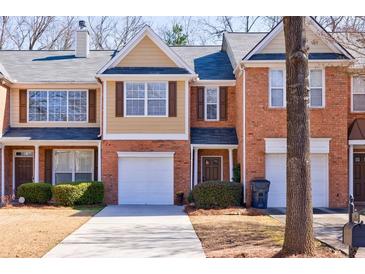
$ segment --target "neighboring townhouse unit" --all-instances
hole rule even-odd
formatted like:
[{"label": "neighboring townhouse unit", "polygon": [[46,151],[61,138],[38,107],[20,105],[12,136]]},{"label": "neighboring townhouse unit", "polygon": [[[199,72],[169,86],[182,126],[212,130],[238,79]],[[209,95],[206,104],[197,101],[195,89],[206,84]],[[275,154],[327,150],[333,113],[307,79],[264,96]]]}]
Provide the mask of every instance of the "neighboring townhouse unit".
[{"label": "neighboring townhouse unit", "polygon": [[[17,187],[26,181],[47,182],[54,184],[67,181],[102,180],[105,186],[105,202],[109,204],[174,204],[175,193],[182,191],[187,195],[193,186],[207,180],[232,180],[234,168],[239,165],[247,206],[251,201],[250,180],[258,178],[270,179],[269,207],[286,207],[286,163],[285,48],[282,22],[269,33],[225,33],[221,46],[191,46],[169,47],[149,27],[145,27],[119,51],[89,51],[89,35],[84,23],[80,21],[80,27],[76,34],[76,51],[0,51],[0,68],[1,76],[0,99],[1,191],[2,197],[14,197]],[[354,194],[356,202],[365,202],[365,90],[365,85],[359,53],[345,47],[331,36],[308,16],[306,27],[309,48],[310,86],[311,170],[314,207],[345,207],[349,194]]]}]

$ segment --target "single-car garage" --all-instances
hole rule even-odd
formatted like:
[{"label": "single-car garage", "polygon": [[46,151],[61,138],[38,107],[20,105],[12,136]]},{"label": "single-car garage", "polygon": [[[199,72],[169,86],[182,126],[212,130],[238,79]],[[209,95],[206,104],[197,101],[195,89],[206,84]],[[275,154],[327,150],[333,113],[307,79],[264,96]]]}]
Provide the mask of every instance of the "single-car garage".
[{"label": "single-car garage", "polygon": [[[265,163],[265,177],[271,182],[268,200],[268,207],[286,207],[286,139],[276,138],[274,139],[266,139],[266,144],[265,152],[266,150]],[[311,154],[311,177],[312,187],[313,207],[328,207],[328,163],[329,139],[319,138],[317,139],[311,139],[311,144],[310,148]]]},{"label": "single-car garage", "polygon": [[174,181],[174,152],[118,152],[118,204],[140,204],[171,205],[174,201],[173,191]]}]

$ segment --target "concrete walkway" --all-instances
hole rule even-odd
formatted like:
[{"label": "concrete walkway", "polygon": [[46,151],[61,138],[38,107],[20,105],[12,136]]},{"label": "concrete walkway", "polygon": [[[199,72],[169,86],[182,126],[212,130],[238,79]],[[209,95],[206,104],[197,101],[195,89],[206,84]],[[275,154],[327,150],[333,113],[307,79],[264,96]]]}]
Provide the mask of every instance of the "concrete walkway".
[{"label": "concrete walkway", "polygon": [[[348,254],[348,247],[342,244],[342,229],[344,224],[348,222],[348,215],[346,210],[335,210],[324,208],[315,208],[313,218],[314,231],[315,237],[319,240],[331,246]],[[283,223],[285,223],[285,208],[276,208],[274,209],[268,209],[269,214]],[[365,258],[365,248],[360,248],[357,253],[356,258]],[[365,220],[364,216],[361,216],[362,220]]]},{"label": "concrete walkway", "polygon": [[44,256],[48,258],[123,258],[129,257],[141,258],[182,257],[190,258],[194,257],[203,258],[205,257],[200,241],[196,235],[188,216],[183,211],[183,207],[173,206],[109,206],[105,208],[77,230],[71,234]]}]

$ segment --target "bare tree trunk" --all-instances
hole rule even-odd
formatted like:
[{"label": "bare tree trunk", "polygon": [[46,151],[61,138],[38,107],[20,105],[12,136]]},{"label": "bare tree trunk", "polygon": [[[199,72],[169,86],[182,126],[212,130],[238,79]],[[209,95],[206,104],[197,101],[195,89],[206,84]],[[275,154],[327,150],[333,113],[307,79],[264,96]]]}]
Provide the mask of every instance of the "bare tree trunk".
[{"label": "bare tree trunk", "polygon": [[287,200],[285,234],[283,249],[283,253],[288,254],[303,254],[311,256],[314,254],[313,219],[312,212],[312,196],[311,191],[309,139],[309,113],[308,109],[309,99],[308,64],[308,49],[306,45],[305,30],[304,31],[305,17],[294,17],[288,16],[284,18],[284,26],[286,53],[286,88],[287,92],[286,96],[287,102]]}]

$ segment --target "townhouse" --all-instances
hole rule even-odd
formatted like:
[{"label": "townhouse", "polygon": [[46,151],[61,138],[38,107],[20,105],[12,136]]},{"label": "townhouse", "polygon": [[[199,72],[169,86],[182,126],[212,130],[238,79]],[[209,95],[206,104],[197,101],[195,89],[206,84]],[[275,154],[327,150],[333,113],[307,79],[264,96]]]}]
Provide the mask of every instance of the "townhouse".
[{"label": "townhouse", "polygon": [[[207,180],[232,180],[239,165],[247,206],[251,203],[250,181],[257,178],[270,179],[269,207],[284,207],[286,196],[286,133],[285,84],[285,48],[282,22],[269,33],[225,33],[221,45],[169,47],[149,27],[145,27],[119,51],[89,51],[89,34],[82,20],[76,35],[75,51],[0,51],[1,88],[0,93],[1,194],[3,199],[13,199],[18,185],[28,181],[56,183],[68,181],[97,180],[103,181],[105,186],[105,202],[109,204],[173,204],[176,193],[182,191],[187,195],[193,186]],[[307,17],[306,30],[309,46],[310,88],[311,170],[314,207],[345,207],[349,194],[354,194],[356,202],[365,202],[365,80],[362,76],[361,54],[339,43],[341,37],[331,37],[313,18]]]}]

